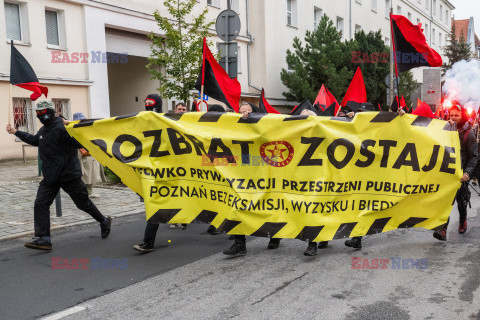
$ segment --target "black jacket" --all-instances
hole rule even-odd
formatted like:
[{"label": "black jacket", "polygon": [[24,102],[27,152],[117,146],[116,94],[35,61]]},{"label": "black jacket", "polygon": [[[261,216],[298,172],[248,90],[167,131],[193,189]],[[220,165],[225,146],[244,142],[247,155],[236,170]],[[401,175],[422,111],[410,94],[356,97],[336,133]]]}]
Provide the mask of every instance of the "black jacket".
[{"label": "black jacket", "polygon": [[82,147],[78,142],[69,135],[64,126],[62,118],[57,117],[49,125],[41,127],[35,136],[25,132],[18,131],[14,134],[19,138],[26,143],[39,148],[39,156],[42,161],[42,172],[45,183],[52,184],[70,181],[74,179],[81,178],[82,173],[78,158],[78,154],[77,149]]},{"label": "black jacket", "polygon": [[466,122],[462,128],[458,130],[460,139],[461,149],[461,157],[462,167],[463,171],[468,173],[470,177],[472,177],[473,171],[477,163],[478,157],[478,146],[476,137],[475,132],[472,128],[469,122]]}]

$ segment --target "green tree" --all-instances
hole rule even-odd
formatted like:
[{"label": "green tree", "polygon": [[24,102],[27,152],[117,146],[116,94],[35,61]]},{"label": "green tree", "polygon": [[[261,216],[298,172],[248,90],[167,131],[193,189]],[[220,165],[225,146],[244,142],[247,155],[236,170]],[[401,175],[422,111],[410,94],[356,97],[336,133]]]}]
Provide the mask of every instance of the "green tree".
[{"label": "green tree", "polygon": [[389,58],[389,47],[385,43],[382,36],[381,31],[365,33],[363,30],[355,34],[355,39],[352,43],[352,58],[350,66],[350,70],[354,71],[359,67],[361,68],[366,88],[368,100],[377,108],[378,104],[385,108],[387,105],[387,100],[386,93],[387,87],[385,80],[390,71]]},{"label": "green tree", "polygon": [[315,99],[322,84],[323,84],[338,98],[345,93],[353,74],[349,67],[351,59],[351,42],[342,42],[341,38],[341,34],[334,26],[332,21],[325,15],[324,15],[315,31],[307,31],[304,38],[305,44],[304,46],[297,36],[293,42],[293,51],[287,49],[287,55],[286,60],[289,70],[282,69],[280,76],[282,81],[289,91],[283,93],[287,100],[292,101],[301,101],[306,98],[313,102]]},{"label": "green tree", "polygon": [[459,61],[464,60],[470,60],[471,56],[471,49],[470,44],[466,43],[466,42],[463,36],[463,32],[462,31],[459,40],[456,39],[456,31],[455,24],[452,25],[449,44],[444,47],[444,51],[445,55],[448,59],[448,63],[444,63],[443,68],[444,72],[452,68],[453,64]]},{"label": "green tree", "polygon": [[214,22],[206,22],[206,16],[208,8],[204,9],[200,14],[194,17],[190,14],[199,1],[195,0],[165,0],[163,3],[169,13],[169,17],[162,16],[158,10],[153,13],[160,30],[165,34],[161,36],[153,32],[148,36],[153,42],[147,67],[153,79],[160,79],[160,86],[158,90],[163,96],[169,99],[175,97],[188,102],[192,95],[190,91],[194,89],[195,84],[200,68],[202,58],[203,38],[208,36],[208,31]]}]

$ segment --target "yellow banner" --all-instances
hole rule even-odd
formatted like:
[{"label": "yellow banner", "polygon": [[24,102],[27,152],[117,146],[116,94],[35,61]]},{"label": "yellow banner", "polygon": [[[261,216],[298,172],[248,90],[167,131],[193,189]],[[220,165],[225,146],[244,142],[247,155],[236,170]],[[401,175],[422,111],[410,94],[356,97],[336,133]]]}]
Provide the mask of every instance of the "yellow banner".
[{"label": "yellow banner", "polygon": [[151,222],[186,223],[197,221],[211,224],[226,233],[320,241],[385,232],[398,228],[419,227],[434,229],[446,223],[462,175],[460,159],[460,142],[456,128],[443,121],[408,115],[400,117],[393,113],[359,113],[353,119],[337,118],[252,114],[248,120],[232,113],[159,114],[151,112],[142,113],[98,120],[83,120],[71,123],[67,129],[100,163],[115,172],[129,188],[144,198],[147,219]]}]

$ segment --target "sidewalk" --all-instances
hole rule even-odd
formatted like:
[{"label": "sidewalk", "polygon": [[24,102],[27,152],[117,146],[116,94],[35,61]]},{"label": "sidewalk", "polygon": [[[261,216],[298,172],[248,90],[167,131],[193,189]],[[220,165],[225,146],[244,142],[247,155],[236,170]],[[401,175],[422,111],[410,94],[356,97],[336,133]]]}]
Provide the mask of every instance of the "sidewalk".
[{"label": "sidewalk", "polygon": [[[25,163],[18,161],[0,163],[0,240],[33,234],[34,228],[33,215],[33,207],[38,185],[42,178],[38,176],[37,160],[30,160]],[[92,199],[92,200],[102,213],[106,216],[117,217],[144,212],[144,206],[136,194],[127,188],[105,184],[94,187],[94,192],[101,197]],[[56,217],[55,201],[51,207],[51,222],[52,230],[74,225],[97,222],[87,214],[77,209],[73,202],[65,192],[61,190],[62,217]]]}]

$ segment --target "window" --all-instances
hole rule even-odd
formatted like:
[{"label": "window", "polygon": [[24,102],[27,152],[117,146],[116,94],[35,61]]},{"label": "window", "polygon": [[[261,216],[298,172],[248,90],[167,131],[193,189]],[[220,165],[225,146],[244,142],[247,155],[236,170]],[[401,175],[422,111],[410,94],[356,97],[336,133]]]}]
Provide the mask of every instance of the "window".
[{"label": "window", "polygon": [[35,130],[34,125],[34,118],[32,105],[30,99],[22,98],[13,98],[13,107],[14,125],[15,129],[33,134],[34,134]]},{"label": "window", "polygon": [[287,61],[287,72],[288,74],[292,74],[293,72],[293,70],[289,63]]},{"label": "window", "polygon": [[428,42],[429,35],[428,24],[425,24],[425,26],[424,33],[427,40]]},{"label": "window", "polygon": [[21,33],[20,10],[20,4],[5,2],[4,5],[5,14],[6,26],[7,39],[12,40],[17,40],[21,41],[22,39]]},{"label": "window", "polygon": [[432,8],[433,14],[434,15],[436,15],[436,10],[437,4],[436,0],[433,0]]},{"label": "window", "polygon": [[69,99],[52,99],[55,109],[55,115],[58,116],[62,116],[66,119],[70,119],[70,106]]},{"label": "window", "polygon": [[436,31],[434,27],[432,30],[432,44],[435,44],[436,40]]},{"label": "window", "polygon": [[361,30],[362,32],[362,30],[361,26],[356,24],[355,27],[355,33],[359,33]]},{"label": "window", "polygon": [[242,69],[241,56],[241,48],[239,45],[237,48],[237,73],[242,73]]},{"label": "window", "polygon": [[314,7],[314,29],[318,29],[317,28],[321,20],[322,16],[322,10],[320,8]]},{"label": "window", "polygon": [[389,37],[385,37],[385,43],[388,47],[390,44],[390,38]]},{"label": "window", "polygon": [[377,0],[371,0],[371,10],[375,12],[377,12]]},{"label": "window", "polygon": [[409,11],[407,14],[407,16],[408,20],[412,21],[412,15]]},{"label": "window", "polygon": [[397,14],[400,15],[402,14],[402,10],[400,6],[397,6]]},{"label": "window", "polygon": [[439,46],[443,46],[443,43],[442,34],[443,33],[439,32]]},{"label": "window", "polygon": [[449,24],[449,12],[447,9],[445,12],[445,17],[447,25]]},{"label": "window", "polygon": [[287,0],[287,25],[290,26],[296,27],[297,25],[297,15],[296,17],[297,12],[296,5],[297,5],[297,1],[295,0]]},{"label": "window", "polygon": [[390,14],[391,4],[390,0],[385,0],[385,12],[386,16],[389,20],[390,17]]},{"label": "window", "polygon": [[212,6],[217,7],[219,8],[220,6],[220,0],[207,0],[207,4]]},{"label": "window", "polygon": [[337,30],[340,32],[342,32],[342,36],[343,38],[344,24],[344,19],[340,17],[337,17],[336,26]]},{"label": "window", "polygon": [[425,0],[425,6],[427,10],[429,10],[429,6],[430,0]]},{"label": "window", "polygon": [[58,21],[57,12],[55,11],[45,10],[46,30],[47,40],[47,44],[58,46],[60,45],[58,27]]},{"label": "window", "polygon": [[421,22],[419,18],[417,18],[417,25],[421,24]]},{"label": "window", "polygon": [[440,21],[443,21],[443,6],[444,5],[440,4],[440,10],[439,8],[440,17]]}]

